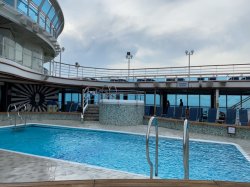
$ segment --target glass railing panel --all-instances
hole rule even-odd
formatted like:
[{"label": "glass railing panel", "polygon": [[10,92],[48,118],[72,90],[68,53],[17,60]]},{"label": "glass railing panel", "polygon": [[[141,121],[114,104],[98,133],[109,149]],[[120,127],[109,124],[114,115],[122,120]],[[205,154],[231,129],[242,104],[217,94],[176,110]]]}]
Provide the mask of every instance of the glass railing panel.
[{"label": "glass railing panel", "polygon": [[43,14],[40,14],[39,20],[40,18],[39,25],[43,28],[45,28],[45,18]]},{"label": "glass railing panel", "polygon": [[33,66],[31,66],[32,64],[32,52],[29,50],[25,48],[23,50],[23,65],[30,68]]},{"label": "glass railing panel", "polygon": [[45,0],[45,1],[42,7],[42,10],[46,15],[50,9],[51,5],[49,1],[47,0]]},{"label": "glass railing panel", "polygon": [[15,61],[20,64],[24,63],[23,62],[23,48],[20,44],[16,43],[15,58],[16,58]]},{"label": "glass railing panel", "polygon": [[47,18],[46,26],[46,30],[49,34],[50,32],[50,22]]},{"label": "glass railing panel", "polygon": [[42,55],[36,52],[33,52],[32,63],[32,69],[37,70],[37,71],[42,72],[43,66],[42,68],[43,62]]},{"label": "glass railing panel", "polygon": [[4,37],[3,44],[4,42],[4,47],[3,54],[4,52],[3,56],[8,59],[13,60],[15,60],[15,42],[10,39]]},{"label": "glass railing panel", "polygon": [[32,0],[34,3],[35,4],[38,6],[41,4],[42,0]]},{"label": "glass railing panel", "polygon": [[38,18],[38,13],[36,9],[32,6],[30,6],[29,9],[29,17],[35,22],[37,22]]},{"label": "glass railing panel", "polygon": [[55,14],[55,10],[54,7],[52,7],[48,15],[49,19],[52,20]]},{"label": "glass railing panel", "polygon": [[4,2],[13,7],[14,7],[14,0],[4,0]]},{"label": "glass railing panel", "polygon": [[18,11],[25,14],[26,15],[27,15],[28,9],[28,4],[26,0],[18,0],[17,7]]}]

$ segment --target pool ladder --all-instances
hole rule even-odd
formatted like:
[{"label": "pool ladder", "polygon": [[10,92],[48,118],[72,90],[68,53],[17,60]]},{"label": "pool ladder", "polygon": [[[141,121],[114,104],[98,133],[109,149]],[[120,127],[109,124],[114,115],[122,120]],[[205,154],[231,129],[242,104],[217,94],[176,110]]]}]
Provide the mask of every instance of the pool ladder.
[{"label": "pool ladder", "polygon": [[21,111],[26,112],[27,112],[27,105],[25,104],[21,105],[18,107],[18,113],[17,113],[19,118],[24,122],[24,127],[26,127],[27,119],[26,120],[27,116],[25,115],[23,119],[23,117],[20,113],[22,108],[23,110]]},{"label": "pool ladder", "polygon": [[[149,152],[149,141],[150,129],[153,123],[154,123],[155,127],[156,137],[155,156],[155,176],[158,176],[158,125],[157,118],[153,116],[154,117],[151,117],[148,123],[148,125],[146,137],[146,155],[148,163],[150,167],[150,179],[153,179],[153,164],[150,159]],[[189,121],[186,119],[185,119],[183,127],[184,127],[183,132],[183,159],[184,175],[184,179],[187,180],[189,179]]]},{"label": "pool ladder", "polygon": [[[16,118],[17,108],[15,104],[10,104],[7,109],[7,117],[9,120],[11,126],[12,124],[13,118],[11,117],[10,112],[12,112],[12,111],[15,112],[14,119],[14,126],[16,126]],[[11,106],[13,109],[11,110]]]},{"label": "pool ladder", "polygon": [[157,178],[158,174],[158,125],[157,118],[153,116],[153,117],[150,118],[148,125],[146,137],[146,153],[147,161],[150,167],[150,179],[153,179],[153,163],[151,161],[149,153],[149,143],[150,129],[153,123],[154,123],[155,127],[156,136],[155,139],[156,140],[155,147],[155,175]]},{"label": "pool ladder", "polygon": [[[20,113],[22,108],[25,113],[27,110],[27,106],[26,104],[22,105],[21,105],[18,107],[17,108],[15,104],[10,104],[7,109],[7,116],[10,122],[10,125],[13,125],[15,129],[17,126],[17,117],[19,117],[24,123],[24,127],[26,127],[26,115],[23,119],[23,117]],[[14,124],[12,124],[12,122],[13,118],[11,117],[10,112],[12,112],[12,111],[15,112],[14,117]],[[13,108],[11,111],[11,106]]]}]

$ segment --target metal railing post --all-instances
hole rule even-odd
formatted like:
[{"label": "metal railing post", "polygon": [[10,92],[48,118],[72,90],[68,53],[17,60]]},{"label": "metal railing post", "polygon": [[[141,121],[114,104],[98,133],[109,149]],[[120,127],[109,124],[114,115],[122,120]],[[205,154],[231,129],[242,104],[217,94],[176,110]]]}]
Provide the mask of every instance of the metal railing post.
[{"label": "metal railing post", "polygon": [[183,142],[183,158],[184,174],[184,179],[189,179],[189,123],[187,119],[185,119],[184,124]]},{"label": "metal railing post", "polygon": [[154,116],[150,118],[148,125],[146,137],[146,153],[147,161],[150,167],[150,179],[153,179],[153,164],[150,159],[149,150],[149,141],[150,129],[152,125],[153,121],[155,124],[156,139],[155,154],[155,176],[158,176],[158,123],[156,117],[155,118]]}]

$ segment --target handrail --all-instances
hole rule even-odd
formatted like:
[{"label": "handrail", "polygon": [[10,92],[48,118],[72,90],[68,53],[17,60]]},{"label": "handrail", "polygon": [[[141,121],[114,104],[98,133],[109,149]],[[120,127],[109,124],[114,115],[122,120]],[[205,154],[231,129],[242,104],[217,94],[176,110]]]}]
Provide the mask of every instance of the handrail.
[{"label": "handrail", "polygon": [[250,96],[247,97],[235,104],[230,108],[235,109],[242,105],[244,103],[250,100]]},{"label": "handrail", "polygon": [[147,161],[150,167],[150,179],[153,179],[153,164],[150,159],[149,150],[149,141],[150,129],[152,125],[153,122],[155,122],[154,125],[155,123],[156,138],[155,155],[155,176],[158,176],[158,125],[157,118],[153,116],[154,117],[151,117],[148,123],[148,125],[146,137],[146,153]]},{"label": "handrail", "polygon": [[187,119],[185,119],[184,123],[183,140],[183,158],[184,174],[184,179],[189,179],[189,123]]},{"label": "handrail", "polygon": [[24,112],[28,111],[27,110],[27,105],[26,104],[22,104],[24,105],[20,105],[17,109],[17,111],[18,117],[22,120],[24,120],[24,124],[26,127],[26,115],[24,119],[23,118],[21,114],[20,116],[20,111],[23,107],[24,108]]},{"label": "handrail", "polygon": [[[14,111],[17,112],[17,108],[15,104],[10,104],[7,109],[7,116],[10,120],[10,126],[11,124],[12,118],[10,118],[10,107],[13,106],[14,107]],[[16,113],[15,116],[15,124],[14,124],[16,127]]]},{"label": "handrail", "polygon": [[[128,80],[127,69],[118,69],[100,68],[80,66],[76,66],[72,64],[61,63],[61,73],[62,77],[74,78],[75,79],[91,80],[95,81],[103,79],[121,78],[128,81],[129,80],[142,77],[147,78],[155,78],[188,77],[188,66],[166,67],[148,68],[144,68],[130,69],[131,73]],[[239,64],[211,65],[193,66],[190,66],[190,76],[194,77],[200,76],[198,77],[224,76],[228,78],[231,76],[237,76],[241,77],[250,75],[249,71],[246,70],[250,68],[250,63],[243,63]],[[55,61],[54,61],[54,63],[60,63]]]},{"label": "handrail", "polygon": [[110,86],[108,87],[109,91],[108,95],[113,96],[111,93],[111,89],[114,88],[115,90],[115,96],[117,94],[117,90],[116,86]]},{"label": "handrail", "polygon": [[87,93],[89,93],[89,87],[85,87],[87,88],[83,89],[82,94],[82,110],[81,119],[83,123],[84,119],[84,115],[86,110],[87,110],[89,101],[87,96],[86,98],[85,95]]}]

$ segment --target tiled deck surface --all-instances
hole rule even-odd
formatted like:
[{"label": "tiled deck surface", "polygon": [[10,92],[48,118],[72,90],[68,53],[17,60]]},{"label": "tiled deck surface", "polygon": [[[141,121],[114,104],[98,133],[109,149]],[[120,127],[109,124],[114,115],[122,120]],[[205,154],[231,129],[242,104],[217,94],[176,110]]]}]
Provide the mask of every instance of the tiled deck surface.
[{"label": "tiled deck surface", "polygon": [[[93,168],[86,165],[71,163],[58,160],[54,160],[43,158],[33,157],[4,151],[0,151],[0,183],[17,182],[24,182],[47,181],[70,180],[102,179],[131,179],[146,178],[143,176],[137,175],[116,171],[102,169],[97,167]],[[102,125],[97,122],[86,122],[82,123],[77,121],[55,120],[42,120],[37,123],[50,124],[56,124],[61,125],[88,128],[110,130],[121,131],[145,134],[147,127],[142,125],[138,126],[114,126]],[[235,139],[208,135],[204,135],[190,133],[190,138],[217,141],[228,142],[235,143],[241,146],[242,148],[247,154],[250,158],[250,145],[249,140]],[[161,135],[173,137],[182,137],[182,132],[180,131],[172,130],[164,128],[159,128],[159,134]]]}]

